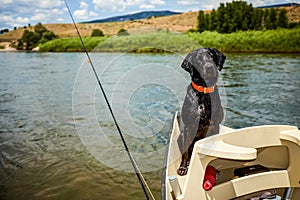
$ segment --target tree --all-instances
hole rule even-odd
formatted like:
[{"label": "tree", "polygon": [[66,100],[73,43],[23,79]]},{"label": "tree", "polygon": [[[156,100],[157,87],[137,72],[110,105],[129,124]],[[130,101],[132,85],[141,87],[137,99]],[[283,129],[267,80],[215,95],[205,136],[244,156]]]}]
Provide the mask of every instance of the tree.
[{"label": "tree", "polygon": [[38,34],[28,30],[25,30],[23,33],[23,34],[20,40],[19,39],[19,43],[18,47],[21,49],[29,50],[35,47],[33,46],[38,42],[39,38],[39,35]]},{"label": "tree", "polygon": [[56,36],[52,31],[47,30],[47,31],[43,33],[42,38],[37,42],[42,44],[54,39],[58,38],[57,34]]},{"label": "tree", "polygon": [[276,29],[277,27],[277,10],[273,8],[269,10],[271,11],[269,13],[270,17],[270,29]]},{"label": "tree", "polygon": [[47,31],[47,29],[40,23],[36,24],[34,27],[34,31],[40,35],[41,37],[43,33]]},{"label": "tree", "polygon": [[205,14],[205,27],[204,25],[205,30],[210,30],[211,25],[210,14]]},{"label": "tree", "polygon": [[274,29],[274,25],[273,24],[274,21],[273,17],[275,17],[271,14],[271,10],[267,9],[266,9],[264,13],[264,28],[269,30]]},{"label": "tree", "polygon": [[226,32],[224,31],[225,15],[225,7],[224,3],[221,3],[217,11],[218,26],[217,29],[218,32],[222,33]]},{"label": "tree", "polygon": [[218,25],[218,17],[216,11],[213,9],[210,15],[210,25],[209,29],[210,28],[209,30],[213,31],[217,29]]},{"label": "tree", "polygon": [[285,9],[280,9],[278,16],[277,26],[283,28],[287,28],[288,26],[288,18],[286,14],[287,14],[287,10]]},{"label": "tree", "polygon": [[22,37],[18,40],[17,49],[24,50],[22,49],[29,50],[30,50],[34,48],[40,44],[40,43],[44,43],[53,39],[58,38],[53,32],[48,30],[40,23],[39,23],[35,26],[34,27],[34,32],[30,31],[26,29],[23,33]]},{"label": "tree", "polygon": [[95,36],[99,36],[103,37],[104,35],[102,31],[103,30],[97,29],[93,29],[91,36],[94,37]]},{"label": "tree", "polygon": [[234,32],[238,30],[251,30],[272,29],[276,29],[277,27],[290,28],[300,25],[296,23],[294,24],[288,24],[287,11],[284,9],[278,10],[273,8],[269,9],[254,8],[252,4],[249,4],[245,1],[237,1],[228,2],[225,4],[221,3],[216,12],[214,9],[210,14],[205,15],[203,11],[199,11],[197,28],[200,33],[206,30],[215,30],[220,33],[229,33]]},{"label": "tree", "polygon": [[201,10],[199,11],[198,20],[198,30],[200,33],[206,30],[206,24],[205,15],[203,10]]},{"label": "tree", "polygon": [[252,15],[252,20],[253,26],[252,24],[252,29],[257,30],[261,30],[263,26],[263,17],[264,11],[261,9],[254,9],[253,16]]},{"label": "tree", "polygon": [[5,34],[3,33],[9,32],[9,29],[2,29],[1,31],[0,29],[0,34]]}]

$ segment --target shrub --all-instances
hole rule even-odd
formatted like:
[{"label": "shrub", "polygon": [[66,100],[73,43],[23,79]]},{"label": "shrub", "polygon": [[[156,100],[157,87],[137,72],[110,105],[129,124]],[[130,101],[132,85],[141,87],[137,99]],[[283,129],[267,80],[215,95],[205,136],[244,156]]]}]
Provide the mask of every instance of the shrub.
[{"label": "shrub", "polygon": [[293,29],[282,29],[259,31],[240,31],[228,34],[221,34],[216,32],[206,31],[202,33],[187,33],[188,36],[199,43],[202,46],[208,47],[212,47],[228,52],[300,52],[300,28]]},{"label": "shrub", "polygon": [[104,35],[102,31],[103,30],[97,29],[93,29],[91,36],[94,37],[96,36],[103,37]]},{"label": "shrub", "polygon": [[126,29],[122,28],[118,30],[120,31],[117,32],[117,35],[121,36],[128,35],[129,35],[129,34]]},{"label": "shrub", "polygon": [[[83,51],[83,47],[79,38],[77,37],[75,38],[64,38],[52,40],[43,44],[39,45],[39,51],[42,52],[79,52]],[[83,38],[84,43],[88,51],[92,51],[98,44],[106,39],[105,37],[86,37],[88,38]]]},{"label": "shrub", "polygon": [[164,52],[186,52],[190,51],[199,47],[197,43],[185,35],[183,34],[173,33],[161,30],[156,32],[150,32],[134,34],[129,35],[120,37],[112,37],[106,40],[100,44],[95,49],[95,51],[122,52]]}]

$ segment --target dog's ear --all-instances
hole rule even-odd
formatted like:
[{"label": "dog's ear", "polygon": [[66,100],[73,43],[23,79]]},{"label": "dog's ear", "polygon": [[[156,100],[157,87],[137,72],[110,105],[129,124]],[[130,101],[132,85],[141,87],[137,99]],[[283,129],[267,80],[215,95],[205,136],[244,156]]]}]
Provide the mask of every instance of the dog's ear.
[{"label": "dog's ear", "polygon": [[226,57],[223,53],[218,50],[214,48],[210,48],[208,49],[209,51],[212,55],[214,62],[218,68],[219,71],[221,71],[223,67],[224,63],[226,59]]},{"label": "dog's ear", "polygon": [[191,73],[193,72],[193,68],[192,70],[193,67],[191,63],[191,58],[190,60],[191,55],[189,55],[191,54],[187,55],[183,62],[182,61],[181,67],[192,75]]}]

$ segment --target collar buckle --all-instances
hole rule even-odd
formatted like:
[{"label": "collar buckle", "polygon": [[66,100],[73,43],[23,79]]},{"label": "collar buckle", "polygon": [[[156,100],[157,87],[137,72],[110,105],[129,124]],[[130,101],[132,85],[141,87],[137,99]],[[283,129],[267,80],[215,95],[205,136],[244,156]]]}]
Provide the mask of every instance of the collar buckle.
[{"label": "collar buckle", "polygon": [[193,82],[192,83],[192,87],[199,92],[206,94],[208,94],[214,92],[215,87],[216,85],[211,86],[213,87],[207,87],[199,86]]}]

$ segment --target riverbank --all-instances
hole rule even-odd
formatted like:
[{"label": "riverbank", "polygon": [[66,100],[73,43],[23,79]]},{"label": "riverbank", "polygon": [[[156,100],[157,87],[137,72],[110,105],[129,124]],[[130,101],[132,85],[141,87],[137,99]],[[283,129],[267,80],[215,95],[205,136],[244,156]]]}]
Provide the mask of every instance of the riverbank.
[{"label": "riverbank", "polygon": [[[141,53],[150,52],[155,53],[160,52],[188,52],[194,49],[202,47],[213,47],[225,52],[244,52],[248,53],[252,52],[271,53],[300,53],[300,28],[295,28],[293,29],[281,29],[257,31],[243,31],[227,34],[221,34],[216,32],[206,31],[202,33],[190,32],[186,34],[174,33],[166,31],[160,30],[153,32],[145,32],[119,36],[107,37],[87,37],[83,39],[88,51],[99,52],[130,52]],[[78,52],[82,51],[82,47],[79,38],[64,38],[51,41],[39,46],[39,52]]]},{"label": "riverbank", "polygon": [[13,51],[18,51],[16,49],[11,47],[10,44],[10,42],[1,42],[0,45],[0,52]]}]

